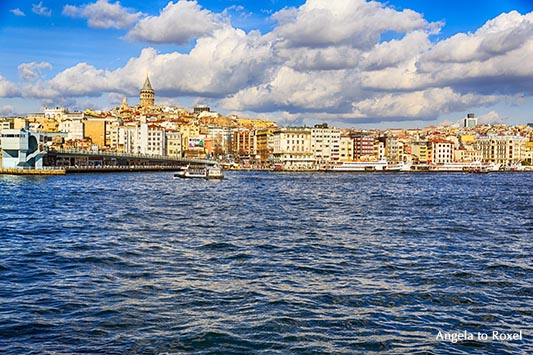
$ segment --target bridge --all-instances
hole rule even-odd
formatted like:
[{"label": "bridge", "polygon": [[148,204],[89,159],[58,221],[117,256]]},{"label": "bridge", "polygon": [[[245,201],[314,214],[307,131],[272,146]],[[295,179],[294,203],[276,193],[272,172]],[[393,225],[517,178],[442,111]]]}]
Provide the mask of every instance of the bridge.
[{"label": "bridge", "polygon": [[178,170],[187,165],[205,165],[212,166],[218,164],[215,161],[203,159],[185,158],[178,158],[159,155],[137,154],[71,149],[48,149],[46,153],[43,157],[43,165],[49,167],[64,168],[67,172],[126,171],[135,171]]},{"label": "bridge", "polygon": [[13,173],[13,171],[26,174],[44,172],[48,174],[66,172],[122,171],[172,170],[177,170],[188,165],[212,166],[218,163],[214,161],[202,159],[184,158],[144,154],[133,154],[94,150],[64,149],[56,149],[45,144],[45,135],[24,130],[6,129],[1,131],[2,156],[0,173]]}]

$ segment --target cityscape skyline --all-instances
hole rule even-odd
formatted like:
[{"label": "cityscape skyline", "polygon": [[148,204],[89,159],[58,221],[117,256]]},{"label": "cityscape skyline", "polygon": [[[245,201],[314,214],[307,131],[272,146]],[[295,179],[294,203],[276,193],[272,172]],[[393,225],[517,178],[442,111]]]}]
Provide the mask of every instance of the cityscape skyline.
[{"label": "cityscape skyline", "polygon": [[386,3],[345,0],[333,2],[320,0],[294,1],[279,0],[250,5],[243,1],[158,1],[152,2],[99,0],[25,3],[7,1],[0,4],[0,42],[4,49],[0,66],[0,116],[36,112],[47,106],[62,106],[77,109],[107,110],[120,105],[123,97],[134,100],[148,73],[158,99],[156,103],[189,107],[204,103],[223,114],[272,120],[281,125],[312,125],[323,121],[339,127],[417,127],[462,120],[467,112],[475,112],[481,123],[524,124],[531,121],[533,65],[527,58],[533,54],[533,4],[523,1],[511,1],[500,4],[473,2],[433,2],[393,0]]}]

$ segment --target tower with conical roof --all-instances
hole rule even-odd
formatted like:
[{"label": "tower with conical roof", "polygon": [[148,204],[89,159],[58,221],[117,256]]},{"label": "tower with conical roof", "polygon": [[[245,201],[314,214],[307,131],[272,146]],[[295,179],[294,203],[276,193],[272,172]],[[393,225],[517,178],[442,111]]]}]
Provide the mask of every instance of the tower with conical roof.
[{"label": "tower with conical roof", "polygon": [[142,89],[140,91],[140,103],[141,107],[146,108],[154,106],[155,100],[155,94],[150,82],[148,75],[147,74],[145,82]]}]

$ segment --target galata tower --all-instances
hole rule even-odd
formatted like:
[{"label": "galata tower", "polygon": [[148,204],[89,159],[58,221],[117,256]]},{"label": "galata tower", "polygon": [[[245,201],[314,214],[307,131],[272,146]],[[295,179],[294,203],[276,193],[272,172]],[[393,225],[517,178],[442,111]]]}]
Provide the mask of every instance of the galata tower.
[{"label": "galata tower", "polygon": [[140,104],[143,108],[154,107],[155,97],[154,91],[151,85],[148,75],[147,75],[143,86],[141,90],[140,91]]}]

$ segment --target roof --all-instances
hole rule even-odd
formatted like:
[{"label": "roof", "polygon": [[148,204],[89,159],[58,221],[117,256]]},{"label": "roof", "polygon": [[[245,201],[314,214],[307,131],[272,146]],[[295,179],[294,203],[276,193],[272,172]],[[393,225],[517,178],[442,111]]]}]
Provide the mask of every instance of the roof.
[{"label": "roof", "polygon": [[150,82],[148,75],[147,74],[142,90],[146,90],[153,91],[153,89]]}]

